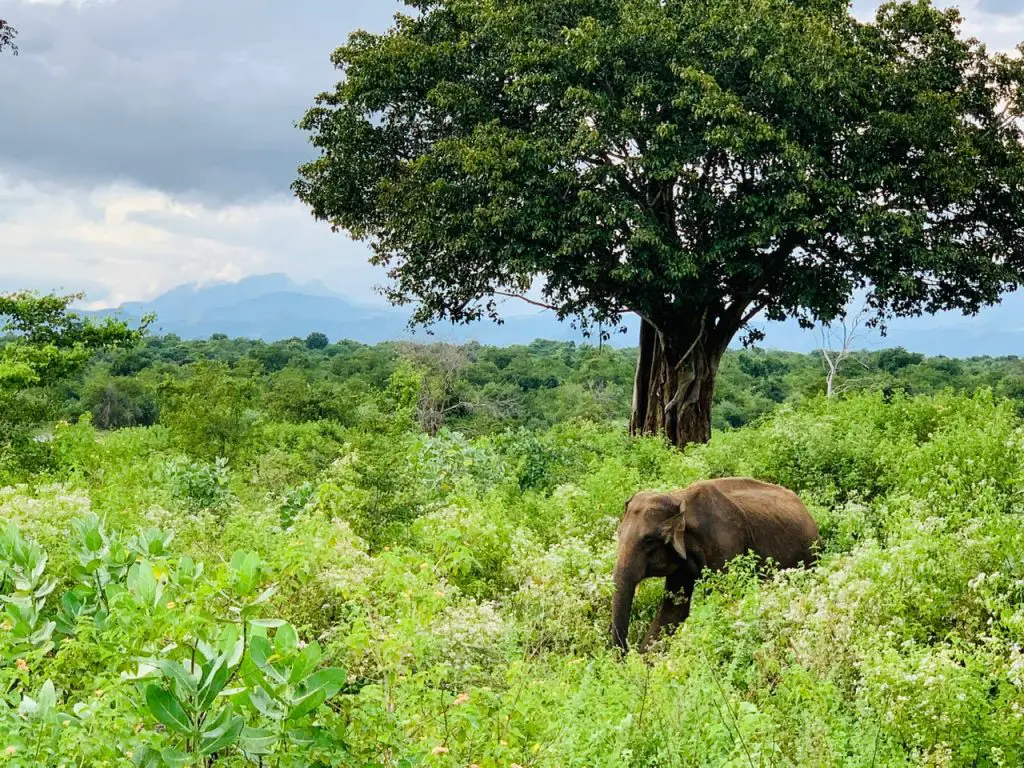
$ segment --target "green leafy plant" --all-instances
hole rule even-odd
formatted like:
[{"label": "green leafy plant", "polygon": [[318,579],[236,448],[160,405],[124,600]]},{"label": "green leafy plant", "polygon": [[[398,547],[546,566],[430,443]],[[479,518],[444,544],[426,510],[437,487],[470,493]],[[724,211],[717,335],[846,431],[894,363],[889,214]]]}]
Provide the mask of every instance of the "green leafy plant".
[{"label": "green leafy plant", "polygon": [[[311,714],[340,691],[347,675],[338,668],[317,669],[323,653],[316,642],[301,648],[296,630],[285,621],[256,615],[274,594],[274,586],[260,590],[262,571],[259,557],[255,553],[237,551],[228,565],[229,616],[223,622],[215,644],[199,639],[186,648],[171,646],[159,657],[140,658],[138,670],[128,678],[141,686],[142,704],[150,717],[167,729],[173,743],[159,748],[142,743],[133,758],[138,766],[212,765],[233,746],[252,757],[285,753],[290,746],[304,747],[316,742],[319,733],[307,723]],[[162,587],[145,560],[133,566],[128,577],[128,587],[147,607],[160,603]],[[271,727],[248,726],[241,705],[255,717],[268,721]],[[267,638],[267,630],[275,630],[273,642]],[[152,543],[158,538],[152,535],[146,539]]]},{"label": "green leafy plant", "polygon": [[288,490],[280,500],[279,512],[282,525],[286,527],[292,524],[295,518],[315,496],[317,488],[313,483],[306,481],[295,487]]},{"label": "green leafy plant", "polygon": [[172,495],[176,498],[183,500],[196,509],[213,509],[221,507],[231,499],[229,484],[228,460],[219,456],[212,463],[184,458],[178,458],[167,463],[164,474],[170,485]]},{"label": "green leafy plant", "polygon": [[91,514],[71,521],[77,535],[70,548],[76,561],[71,573],[76,582],[75,586],[62,595],[57,621],[60,632],[66,635],[72,634],[79,620],[88,615],[101,628],[110,614],[110,601],[117,592],[122,589],[132,570],[137,555],[116,538],[109,535],[98,516]]},{"label": "green leafy plant", "polygon": [[162,682],[144,684],[144,705],[148,714],[167,729],[176,745],[157,749],[142,744],[135,757],[137,766],[158,766],[213,765],[217,755],[234,745],[241,735],[245,722],[225,696],[232,692],[225,690],[240,662],[244,651],[243,642],[237,633],[225,632],[218,647],[199,641],[186,661],[179,661],[168,658],[142,659],[135,680],[143,680],[157,672]]},{"label": "green leafy plant", "polygon": [[247,686],[246,696],[251,706],[273,724],[271,728],[249,729],[243,736],[243,748],[248,754],[262,755],[285,752],[289,746],[304,747],[319,741],[317,730],[305,724],[311,714],[341,690],[347,678],[345,670],[333,667],[318,669],[322,656],[321,648],[317,642],[301,645],[295,630],[290,624],[283,624],[276,629],[273,641],[264,635],[254,636],[251,640],[248,658],[242,676]]},{"label": "green leafy plant", "polygon": [[26,759],[25,765],[55,765],[61,757],[60,740],[62,731],[78,720],[75,716],[64,713],[58,708],[58,696],[53,682],[47,679],[33,695],[22,694],[14,712],[7,717],[0,717],[0,725],[6,725],[5,756]]},{"label": "green leafy plant", "polygon": [[56,587],[56,579],[46,573],[47,556],[37,544],[24,538],[13,524],[4,522],[0,527],[0,601],[4,606],[0,627],[0,653],[5,661],[46,654],[53,646],[52,637],[57,623],[44,617],[42,613],[48,596]]}]

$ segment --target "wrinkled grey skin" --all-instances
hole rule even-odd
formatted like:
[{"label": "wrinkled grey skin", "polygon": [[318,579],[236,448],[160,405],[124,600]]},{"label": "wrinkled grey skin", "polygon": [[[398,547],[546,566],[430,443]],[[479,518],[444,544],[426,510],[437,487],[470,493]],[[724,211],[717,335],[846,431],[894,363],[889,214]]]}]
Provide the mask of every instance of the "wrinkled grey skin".
[{"label": "wrinkled grey skin", "polygon": [[671,493],[638,492],[628,501],[618,531],[619,548],[614,577],[616,588],[613,600],[612,634],[614,643],[626,652],[630,614],[637,585],[644,579],[665,577],[665,598],[639,649],[644,652],[663,630],[671,632],[687,618],[693,589],[702,572],[723,570],[730,559],[751,551],[763,559],[771,558],[781,569],[813,565],[820,536],[818,527],[799,497],[789,489],[748,478],[724,478],[698,482]]}]

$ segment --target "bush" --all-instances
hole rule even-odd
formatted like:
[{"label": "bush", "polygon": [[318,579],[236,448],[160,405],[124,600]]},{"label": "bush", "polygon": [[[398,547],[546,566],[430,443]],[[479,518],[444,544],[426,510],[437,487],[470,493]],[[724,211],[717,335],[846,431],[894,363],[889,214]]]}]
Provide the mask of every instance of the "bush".
[{"label": "bush", "polygon": [[79,405],[82,410],[91,414],[92,422],[97,428],[108,430],[139,426],[149,426],[156,423],[158,415],[155,393],[151,391],[138,379],[125,377],[113,377],[101,374],[91,377],[85,384]]},{"label": "bush", "polygon": [[254,406],[256,390],[252,380],[232,373],[224,363],[204,362],[197,364],[188,376],[182,379],[166,379],[162,385],[161,394],[164,403],[161,423],[169,427],[174,443],[182,450],[194,458],[212,461],[221,457],[232,459],[251,456],[256,447],[250,441],[256,431],[259,415]]}]

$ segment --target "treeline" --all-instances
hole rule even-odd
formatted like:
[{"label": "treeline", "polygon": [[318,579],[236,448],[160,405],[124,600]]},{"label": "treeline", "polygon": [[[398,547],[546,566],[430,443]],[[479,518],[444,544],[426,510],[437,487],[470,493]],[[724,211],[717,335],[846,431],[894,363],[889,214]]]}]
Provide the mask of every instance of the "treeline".
[{"label": "treeline", "polygon": [[[188,341],[172,335],[147,338],[139,347],[102,353],[60,393],[59,416],[73,421],[88,412],[97,428],[112,429],[192,418],[187,404],[192,400],[209,411],[215,402],[225,418],[262,418],[274,422],[297,423],[328,421],[344,426],[360,425],[396,376],[415,390],[415,413],[422,429],[432,435],[446,426],[474,436],[510,427],[544,428],[576,418],[598,421],[625,420],[629,415],[636,351],[547,341],[505,348],[468,345],[387,343],[371,346],[345,341],[331,344],[322,333],[273,343],[215,335],[210,340]],[[930,357],[895,348],[861,353],[846,360],[835,385],[839,396],[855,391],[902,390],[912,394],[931,394],[947,389],[970,393],[984,387],[1024,405],[1024,360],[1013,357],[963,359]],[[736,428],[752,422],[781,403],[823,395],[826,375],[820,355],[749,349],[729,351],[724,358],[715,395],[715,428]]]}]

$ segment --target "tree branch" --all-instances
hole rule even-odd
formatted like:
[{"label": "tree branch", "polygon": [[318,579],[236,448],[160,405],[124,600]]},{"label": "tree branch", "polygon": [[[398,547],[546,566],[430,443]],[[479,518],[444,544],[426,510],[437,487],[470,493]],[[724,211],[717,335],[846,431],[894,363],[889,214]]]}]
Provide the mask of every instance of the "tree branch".
[{"label": "tree branch", "polygon": [[0,18],[0,53],[6,48],[10,50],[13,55],[18,56],[19,50],[14,41],[17,35],[17,30],[6,21]]},{"label": "tree branch", "polygon": [[[558,312],[560,308],[554,305],[532,299],[521,294],[499,291],[492,291],[493,295],[507,298],[516,299],[523,301],[534,306]],[[627,306],[614,308],[614,312],[618,314],[635,314],[639,315],[639,311]]]},{"label": "tree branch", "polygon": [[748,323],[765,307],[766,303],[764,301],[760,301],[754,303],[749,311],[741,317],[740,327],[744,326]]},{"label": "tree branch", "polygon": [[830,398],[836,394],[835,380],[844,361],[851,357],[861,363],[867,370],[871,369],[854,355],[853,346],[856,341],[861,323],[870,308],[865,304],[853,317],[849,324],[844,316],[842,320],[842,345],[840,349],[836,350],[832,348],[833,337],[831,324],[825,322],[820,329],[822,344],[820,352],[826,371],[826,396]]},{"label": "tree branch", "polygon": [[553,305],[531,299],[521,294],[516,294],[499,291],[494,291],[492,295],[521,300],[531,305],[558,312],[559,308]]}]

